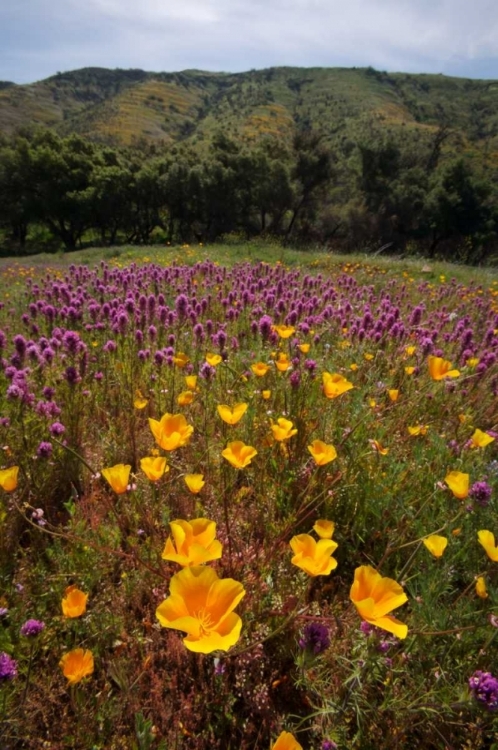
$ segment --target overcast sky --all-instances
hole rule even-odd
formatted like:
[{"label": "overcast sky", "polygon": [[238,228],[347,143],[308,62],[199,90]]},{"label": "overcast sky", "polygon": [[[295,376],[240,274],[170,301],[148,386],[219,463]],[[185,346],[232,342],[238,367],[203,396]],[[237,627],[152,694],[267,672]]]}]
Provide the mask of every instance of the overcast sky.
[{"label": "overcast sky", "polygon": [[333,67],[372,66],[379,70],[435,73],[476,78],[498,78],[498,0],[0,0],[0,79],[23,83],[40,80],[56,73],[91,66],[114,68],[139,68],[149,71],[179,71],[191,68],[214,71],[236,72],[275,66]]}]

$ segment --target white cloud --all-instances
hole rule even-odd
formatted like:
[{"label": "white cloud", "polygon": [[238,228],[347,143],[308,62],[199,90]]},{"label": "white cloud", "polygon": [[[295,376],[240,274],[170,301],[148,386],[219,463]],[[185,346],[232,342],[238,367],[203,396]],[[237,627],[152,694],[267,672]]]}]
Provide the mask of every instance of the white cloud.
[{"label": "white cloud", "polygon": [[[179,70],[193,67],[214,70],[236,71],[279,65],[312,66],[373,66],[380,69],[414,72],[458,72],[487,69],[493,77],[493,66],[498,60],[498,16],[494,0],[322,0],[140,0],[17,0],[0,8],[0,79],[33,80],[61,70],[93,65],[112,67],[140,67],[146,70]],[[40,60],[40,65],[33,69],[32,59]],[[494,77],[498,78],[498,63],[494,69]]]}]

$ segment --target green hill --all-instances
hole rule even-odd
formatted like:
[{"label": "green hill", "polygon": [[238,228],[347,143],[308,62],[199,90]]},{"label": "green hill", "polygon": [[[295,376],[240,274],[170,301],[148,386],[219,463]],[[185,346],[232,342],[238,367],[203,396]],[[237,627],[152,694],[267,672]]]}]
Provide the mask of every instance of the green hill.
[{"label": "green hill", "polygon": [[200,148],[220,128],[233,137],[251,141],[269,133],[290,140],[296,127],[311,126],[320,130],[329,140],[347,151],[349,139],[372,127],[379,127],[404,137],[425,139],[443,125],[450,126],[454,145],[460,150],[496,161],[498,152],[498,82],[453,78],[437,75],[388,74],[371,69],[305,68],[281,67],[235,74],[214,73],[192,70],[179,73],[152,73],[139,70],[109,70],[101,68],[87,68],[57,75],[37,83],[22,85],[3,83],[0,87],[0,132],[11,134],[21,127],[32,126],[50,127],[62,135],[76,133],[92,140],[113,145],[131,145],[142,142],[170,144],[179,141],[188,141]]},{"label": "green hill", "polygon": [[68,249],[97,235],[101,242],[149,242],[156,231],[166,241],[214,240],[230,234],[271,234],[290,241],[354,249],[360,246],[453,257],[477,263],[498,253],[498,81],[481,81],[433,75],[390,74],[369,68],[305,68],[280,67],[234,74],[190,70],[168,73],[90,68],[64,73],[30,85],[0,84],[0,229],[5,247],[30,247],[45,230],[48,242],[61,240]]}]

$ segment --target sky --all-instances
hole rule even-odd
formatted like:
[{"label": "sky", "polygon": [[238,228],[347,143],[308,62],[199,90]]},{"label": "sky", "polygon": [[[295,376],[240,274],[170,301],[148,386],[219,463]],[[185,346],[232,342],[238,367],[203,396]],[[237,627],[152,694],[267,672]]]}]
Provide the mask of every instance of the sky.
[{"label": "sky", "polygon": [[41,80],[55,74],[84,67],[139,68],[148,71],[174,72],[190,69],[224,72],[238,72],[275,66],[318,67],[372,67],[390,72],[435,73],[472,78],[498,78],[498,5],[496,0],[0,0],[0,80],[27,83]]}]

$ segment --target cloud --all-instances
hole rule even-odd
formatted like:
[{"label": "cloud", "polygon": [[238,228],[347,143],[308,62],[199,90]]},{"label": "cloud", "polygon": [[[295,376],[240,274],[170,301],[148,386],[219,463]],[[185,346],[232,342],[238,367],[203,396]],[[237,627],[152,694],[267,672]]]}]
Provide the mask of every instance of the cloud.
[{"label": "cloud", "polygon": [[492,0],[348,0],[208,0],[93,0],[17,0],[0,8],[0,78],[22,81],[32,81],[57,72],[84,66],[127,67],[171,71],[193,68],[234,72],[277,65],[304,66],[371,66],[381,69],[411,72],[439,72],[472,75],[472,71],[486,71],[498,78],[498,15]]}]

